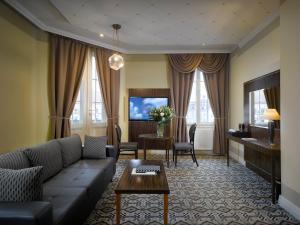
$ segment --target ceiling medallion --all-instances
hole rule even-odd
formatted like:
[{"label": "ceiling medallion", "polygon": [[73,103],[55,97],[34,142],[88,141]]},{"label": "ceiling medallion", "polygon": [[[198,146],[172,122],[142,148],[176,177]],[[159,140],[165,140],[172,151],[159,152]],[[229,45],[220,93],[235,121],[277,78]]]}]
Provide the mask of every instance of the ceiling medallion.
[{"label": "ceiling medallion", "polygon": [[[114,70],[118,70],[124,66],[124,60],[122,56],[117,52],[114,53],[114,54],[109,57],[109,60],[108,58],[110,68]],[[121,25],[117,24],[113,24],[112,26],[114,30],[113,36],[113,40],[115,43],[116,47],[119,47],[119,39],[118,30],[121,29]]]}]

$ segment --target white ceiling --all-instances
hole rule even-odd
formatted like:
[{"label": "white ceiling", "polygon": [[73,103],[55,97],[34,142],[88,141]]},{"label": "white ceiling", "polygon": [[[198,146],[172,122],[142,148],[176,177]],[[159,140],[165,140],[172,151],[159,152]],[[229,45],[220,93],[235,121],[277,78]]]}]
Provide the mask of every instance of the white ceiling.
[{"label": "white ceiling", "polygon": [[[6,0],[9,4],[38,26],[47,31],[70,37],[104,47],[117,49],[125,53],[141,53],[220,52],[229,52],[246,43],[279,16],[279,0],[25,0]],[[122,28],[119,33],[120,39],[119,48],[112,40],[113,30],[110,26],[115,23],[121,24]],[[100,32],[105,37],[99,37]]]}]

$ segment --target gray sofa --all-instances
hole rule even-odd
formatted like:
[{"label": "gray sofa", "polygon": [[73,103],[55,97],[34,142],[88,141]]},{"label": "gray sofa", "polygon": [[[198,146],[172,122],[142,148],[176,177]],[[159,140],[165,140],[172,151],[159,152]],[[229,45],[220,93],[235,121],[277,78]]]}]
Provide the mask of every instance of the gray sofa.
[{"label": "gray sofa", "polygon": [[[69,149],[79,147],[79,136],[73,138],[54,140],[32,148],[35,151],[44,151],[51,146],[51,148],[59,148],[62,159],[58,158],[55,154],[47,159],[50,163],[43,165],[48,171],[53,170],[51,166],[51,162],[55,162],[64,161],[64,165],[59,167],[59,171],[55,171],[55,174],[45,178],[43,185],[43,201],[34,201],[21,203],[7,202],[0,202],[0,225],[71,225],[82,224],[92,210],[106,188],[111,181],[116,171],[116,151],[113,146],[106,146],[106,159],[82,159],[81,154],[77,159],[73,157],[73,163],[69,161],[67,167],[63,156],[72,158],[72,149],[69,153],[65,151]],[[20,169],[32,166],[32,163],[26,153],[28,149],[11,152],[6,154],[0,155],[0,167],[8,169]]]}]

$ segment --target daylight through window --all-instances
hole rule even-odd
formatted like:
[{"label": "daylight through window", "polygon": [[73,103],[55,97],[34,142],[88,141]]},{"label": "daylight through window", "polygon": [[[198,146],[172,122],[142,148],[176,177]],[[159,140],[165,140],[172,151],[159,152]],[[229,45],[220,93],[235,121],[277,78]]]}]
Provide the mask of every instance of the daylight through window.
[{"label": "daylight through window", "polygon": [[187,123],[189,124],[196,123],[200,125],[209,125],[213,124],[214,120],[214,118],[209,101],[205,84],[203,74],[201,71],[197,70],[196,69],[194,79],[191,96],[187,115]]}]

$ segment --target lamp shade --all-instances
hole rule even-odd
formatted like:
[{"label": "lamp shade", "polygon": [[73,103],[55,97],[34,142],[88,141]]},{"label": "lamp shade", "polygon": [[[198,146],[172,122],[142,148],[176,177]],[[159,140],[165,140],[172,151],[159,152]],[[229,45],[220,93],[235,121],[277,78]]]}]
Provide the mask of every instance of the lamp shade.
[{"label": "lamp shade", "polygon": [[276,109],[267,109],[264,113],[264,117],[265,119],[274,121],[276,120],[280,120],[280,116]]},{"label": "lamp shade", "polygon": [[114,70],[118,70],[124,66],[124,60],[123,58],[120,54],[116,53],[114,54],[113,55],[109,57],[109,64],[110,68]]}]

